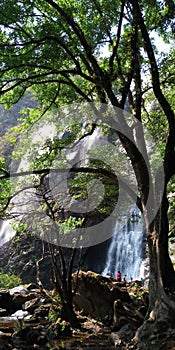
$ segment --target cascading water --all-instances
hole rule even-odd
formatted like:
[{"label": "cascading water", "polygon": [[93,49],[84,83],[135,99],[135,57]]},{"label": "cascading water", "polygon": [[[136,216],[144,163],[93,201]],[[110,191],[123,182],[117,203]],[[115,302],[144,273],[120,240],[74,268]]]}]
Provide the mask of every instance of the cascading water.
[{"label": "cascading water", "polygon": [[5,221],[0,221],[0,246],[2,246],[11,238],[15,235],[15,232],[12,227],[8,220],[3,220]]},{"label": "cascading water", "polygon": [[137,209],[135,209],[130,217],[127,221],[125,225],[121,228],[118,222],[116,224],[114,228],[114,233],[108,250],[105,268],[102,273],[102,275],[109,275],[116,278],[116,273],[119,269],[123,277],[126,273],[126,279],[130,280],[131,278],[136,279],[140,278],[140,269],[144,256],[145,231],[144,224],[142,217]]}]

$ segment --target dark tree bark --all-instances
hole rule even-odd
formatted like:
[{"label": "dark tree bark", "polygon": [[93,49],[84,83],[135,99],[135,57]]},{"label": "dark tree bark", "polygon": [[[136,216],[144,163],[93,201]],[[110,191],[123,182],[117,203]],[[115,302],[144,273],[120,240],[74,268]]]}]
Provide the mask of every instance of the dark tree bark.
[{"label": "dark tree bark", "polygon": [[[174,167],[172,163],[175,159],[174,147],[175,145],[175,116],[169,103],[162,92],[159,77],[159,72],[153,50],[145,24],[137,0],[133,0],[132,3],[137,15],[138,21],[149,60],[154,94],[158,100],[163,110],[169,125],[169,135],[167,140],[164,161],[165,186],[159,209],[154,219],[150,222],[149,217],[149,212],[144,214],[148,215],[148,222],[146,219],[146,226],[149,255],[150,265],[149,288],[149,308],[146,319],[143,325],[137,333],[138,340],[142,342],[143,338],[148,337],[148,346],[142,347],[145,349],[149,349],[149,339],[154,329],[159,330],[160,334],[159,335],[161,340],[161,328],[162,323],[166,324],[169,327],[175,328],[175,274],[168,250],[168,236],[169,232],[168,213],[168,202],[166,188],[171,176],[175,174]],[[159,199],[159,174],[157,174],[153,202],[150,210],[154,210],[154,205]],[[140,173],[144,187],[144,179]],[[145,197],[144,191],[142,192],[143,198]],[[144,207],[145,198],[142,204]],[[149,324],[151,320],[153,323]]]},{"label": "dark tree bark", "polygon": [[[99,64],[86,35],[78,21],[61,7],[58,2],[51,0],[44,0],[50,7],[56,11],[70,28],[81,47],[81,60],[87,72],[83,73],[79,60],[75,55],[73,49],[66,44],[62,39],[55,36],[51,38],[64,50],[75,67],[67,70],[57,71],[58,77],[56,81],[60,87],[61,83],[69,86],[88,103],[94,100],[71,79],[71,75],[82,78],[92,84],[91,91],[95,91],[99,101],[103,103],[107,103],[123,110],[127,97],[130,96],[135,123],[134,128],[137,140],[141,139],[140,149],[142,149],[142,154],[138,149],[134,140],[133,130],[128,125],[121,110],[120,120],[130,138],[118,132],[121,143],[131,161],[137,182],[139,194],[139,204],[145,219],[150,262],[149,305],[149,310],[143,329],[147,328],[150,332],[149,323],[150,319],[157,323],[164,319],[168,325],[175,326],[175,303],[173,299],[175,290],[175,273],[168,252],[168,234],[169,230],[168,219],[168,203],[166,191],[167,185],[171,178],[175,173],[175,116],[169,103],[162,91],[156,59],[141,9],[140,2],[136,0],[122,1],[121,4],[116,43],[110,42],[113,47],[108,69]],[[159,173],[157,177],[155,187],[150,179],[150,171],[143,131],[141,125],[141,105],[142,101],[141,65],[139,51],[139,40],[141,34],[149,62],[154,94],[160,104],[169,125],[169,134],[167,140],[164,159],[165,187],[158,212],[152,218],[152,213],[155,209],[155,205],[159,200]],[[60,295],[63,304],[62,317],[73,324],[77,323],[73,308],[73,300],[71,280],[71,273],[74,254],[72,255],[69,269],[67,269],[64,257],[61,248],[58,249],[61,269],[61,274],[57,267],[57,258],[51,244],[50,250],[55,280],[55,286]],[[122,36],[122,23],[125,13],[126,5],[130,24],[132,29],[127,42],[129,49],[127,55],[129,70],[122,70],[119,51],[120,43]],[[10,91],[24,83],[23,94],[31,80],[30,76],[6,86],[2,93]],[[75,172],[83,172],[96,173],[110,177],[115,180],[115,176],[104,169],[98,169],[76,168],[71,170]],[[8,179],[17,176],[24,176],[30,172],[12,174],[2,169],[0,179]],[[121,100],[114,93],[115,80],[120,79],[121,91]],[[49,174],[50,169],[33,170],[33,174]],[[134,100],[130,90],[133,80],[135,85],[136,92]],[[29,68],[27,61],[17,68]],[[152,193],[148,209],[147,203],[149,192]],[[34,81],[34,85],[41,76],[36,74]],[[47,41],[50,37],[43,37],[43,43]],[[52,101],[56,101],[60,88]],[[101,16],[100,4],[96,7]],[[55,219],[51,210],[52,219]],[[57,171],[61,173],[61,168]],[[47,79],[46,83],[51,82]],[[7,203],[6,210],[10,201]]]}]

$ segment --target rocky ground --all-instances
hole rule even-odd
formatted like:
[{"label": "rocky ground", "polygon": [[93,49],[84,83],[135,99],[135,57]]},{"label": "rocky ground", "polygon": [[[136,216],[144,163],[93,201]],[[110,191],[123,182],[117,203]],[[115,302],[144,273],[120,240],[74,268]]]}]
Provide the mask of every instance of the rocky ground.
[{"label": "rocky ground", "polygon": [[[52,291],[38,289],[35,284],[22,285],[9,290],[0,288],[0,350],[30,350],[34,349],[43,350],[75,350],[106,350],[110,349],[127,350],[175,350],[175,329],[169,329],[165,321],[157,328],[151,318],[144,329],[143,324],[148,306],[148,293],[144,286],[142,286],[140,281],[134,281],[129,283],[119,282],[109,277],[105,277],[90,271],[86,272],[80,271],[74,300],[76,312],[81,325],[80,329],[72,329],[70,324],[60,319],[59,313],[60,309],[59,297]],[[142,338],[137,340],[138,330],[143,327]]]},{"label": "rocky ground", "polygon": [[111,349],[126,349],[127,344],[133,336],[138,326],[142,324],[147,308],[148,294],[138,282],[133,282],[132,284],[118,283],[113,279],[89,272],[85,272],[81,271],[78,282],[77,291],[75,297],[76,312],[81,323],[81,329],[71,329],[70,325],[59,318],[59,303],[51,291],[39,290],[35,284],[24,285],[8,290],[4,289],[0,289],[0,350],[7,350],[40,349],[44,350],[49,348],[53,350],[60,349],[75,349],[79,350],[88,349],[94,350]]}]

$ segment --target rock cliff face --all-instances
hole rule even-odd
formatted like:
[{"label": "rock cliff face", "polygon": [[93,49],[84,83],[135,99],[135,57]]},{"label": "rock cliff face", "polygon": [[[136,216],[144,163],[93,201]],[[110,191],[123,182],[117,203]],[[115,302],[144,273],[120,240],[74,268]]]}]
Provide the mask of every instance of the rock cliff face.
[{"label": "rock cliff face", "polygon": [[9,165],[11,161],[11,154],[13,149],[13,145],[9,143],[9,138],[6,137],[5,134],[7,132],[12,136],[16,136],[11,130],[11,128],[20,124],[19,118],[26,118],[26,116],[20,113],[21,109],[28,107],[29,107],[33,108],[37,106],[37,102],[34,100],[34,96],[28,93],[25,97],[21,99],[11,108],[7,110],[2,106],[4,105],[0,105],[0,135],[1,139],[0,146],[0,153],[2,158],[3,156],[6,160],[7,165]]},{"label": "rock cliff face", "polygon": [[[2,268],[5,273],[11,272],[21,277],[23,283],[29,283],[31,282],[36,283],[36,261],[41,258],[44,248],[46,256],[48,252],[48,247],[47,242],[42,242],[38,236],[32,236],[30,233],[24,234],[17,233],[11,240],[7,242],[2,246],[0,246],[0,268]],[[89,248],[85,248],[82,253],[81,265],[80,268],[86,271],[91,270],[97,273],[101,273],[103,271],[110,240]],[[51,261],[47,257],[40,265],[40,274],[41,280],[45,288],[50,289],[54,286],[53,285],[51,279]],[[75,258],[73,271],[77,270],[79,262],[78,255],[78,251]],[[63,250],[65,255],[68,259],[72,250],[64,248]]]},{"label": "rock cliff face", "polygon": [[[20,277],[23,283],[37,283],[36,276],[36,262],[42,257],[43,251],[46,257],[40,264],[40,278],[43,285],[46,289],[53,289],[52,276],[52,267],[50,258],[47,258],[49,251],[47,242],[44,242],[36,236],[32,236],[31,234],[21,234],[17,233],[11,240],[3,245],[0,249],[0,267],[4,273],[11,272],[15,274]],[[78,251],[76,257],[75,255],[74,270],[76,270],[78,266]],[[68,260],[71,252],[70,249],[64,249],[65,256],[66,256]]]},{"label": "rock cliff face", "polygon": [[[36,237],[32,237],[31,235],[23,236],[19,234],[15,234],[17,235],[11,240],[3,245],[0,249],[0,268],[2,268],[4,272],[12,272],[20,277],[24,283],[36,282],[36,261],[41,258],[42,250],[42,245],[41,240]],[[42,279],[45,280],[45,276],[47,276],[47,281],[50,280],[48,279],[49,265],[47,260],[43,263],[42,273]],[[47,282],[46,285],[49,288],[51,285]]]}]

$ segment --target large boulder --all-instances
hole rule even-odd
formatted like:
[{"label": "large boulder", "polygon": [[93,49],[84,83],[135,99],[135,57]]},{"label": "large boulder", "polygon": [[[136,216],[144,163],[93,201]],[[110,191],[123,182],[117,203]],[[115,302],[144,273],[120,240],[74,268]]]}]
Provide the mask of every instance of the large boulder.
[{"label": "large boulder", "polygon": [[113,309],[114,301],[119,299],[123,302],[131,303],[131,298],[124,283],[118,284],[115,279],[103,276],[90,271],[87,272],[81,271],[79,273],[78,282],[76,279],[76,274],[73,275],[74,283],[77,283],[76,288],[76,293],[74,299],[75,304],[78,308],[83,309],[84,313],[89,315],[100,320],[105,321],[112,322],[113,318]]}]

